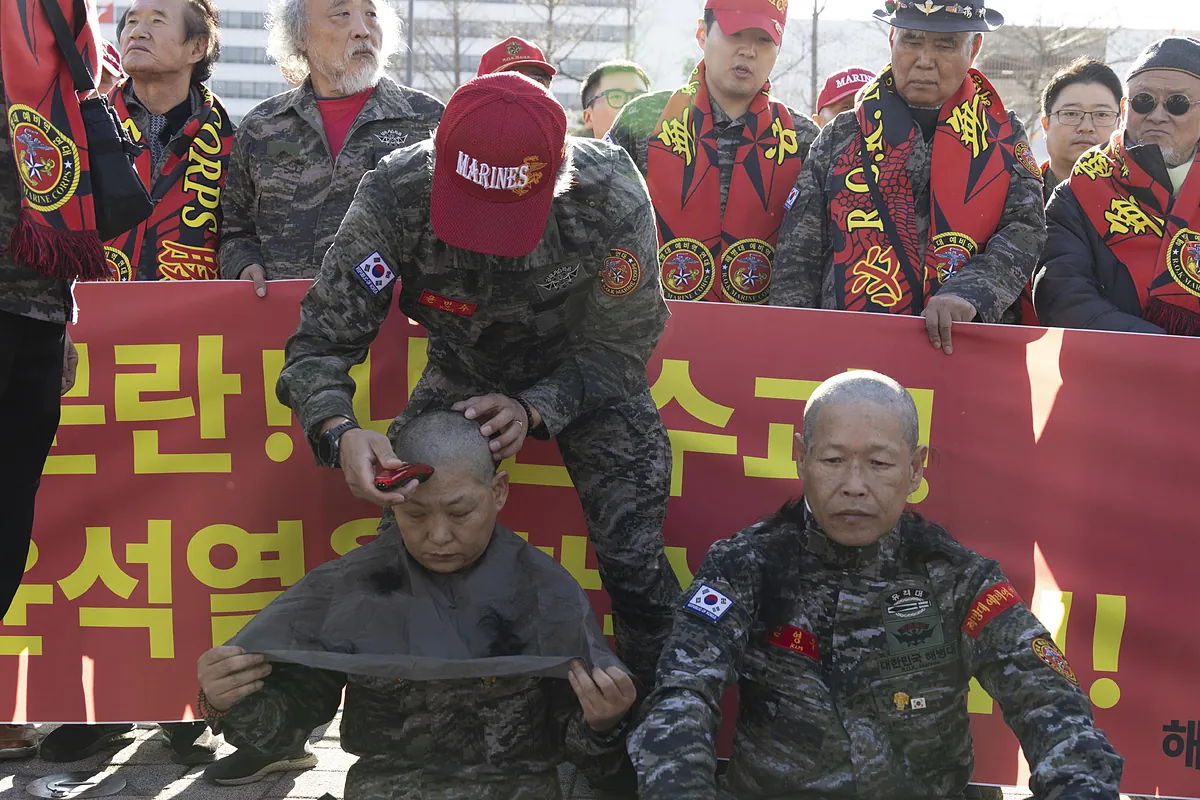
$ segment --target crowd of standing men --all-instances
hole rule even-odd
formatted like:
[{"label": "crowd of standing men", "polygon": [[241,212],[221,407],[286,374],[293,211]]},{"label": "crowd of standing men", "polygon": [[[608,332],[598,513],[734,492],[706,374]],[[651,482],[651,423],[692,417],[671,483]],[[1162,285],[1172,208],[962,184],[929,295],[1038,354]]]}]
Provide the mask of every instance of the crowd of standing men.
[{"label": "crowd of standing men", "polygon": [[[566,112],[547,90],[557,73],[538,48],[515,37],[496,44],[448,104],[386,78],[382,69],[398,46],[398,19],[383,0],[273,0],[269,21],[270,52],[295,89],[261,103],[235,127],[205,83],[220,52],[213,0],[136,0],[123,16],[99,85],[137,149],[135,165],[155,206],[145,221],[103,244],[103,271],[112,280],[242,279],[261,298],[273,279],[312,278],[276,391],[298,416],[319,465],[342,469],[351,492],[384,508],[379,541],[397,531],[412,568],[457,579],[491,547],[508,480],[495,466],[530,438],[555,439],[578,494],[613,612],[619,669],[571,667],[568,702],[540,681],[493,684],[349,682],[346,718],[360,762],[346,797],[555,797],[546,775],[560,759],[602,759],[598,780],[614,791],[665,797],[826,797],[961,796],[973,770],[964,691],[973,676],[999,701],[1029,760],[1038,797],[1115,798],[1122,770],[1065,658],[995,564],[904,508],[925,463],[911,400],[897,383],[875,373],[830,379],[809,400],[795,449],[805,497],[713,549],[684,593],[662,550],[672,452],[644,375],[668,315],[664,298],[923,316],[930,345],[951,355],[960,323],[983,321],[1190,335],[1200,334],[1200,177],[1192,175],[1200,132],[1200,41],[1171,36],[1143,52],[1124,83],[1104,63],[1081,59],[1054,76],[1042,99],[1049,162],[1037,164],[1023,126],[974,64],[985,39],[1004,19],[981,1],[938,6],[891,0],[875,16],[890,26],[891,61],[877,73],[854,66],[831,76],[810,116],[773,97],[769,80],[784,40],[787,0],[708,0],[695,31],[703,57],[683,87],[651,93],[647,74],[629,61],[601,65],[582,85],[583,122],[595,138],[568,137]],[[0,506],[16,510],[0,524],[0,611],[9,605],[27,556],[38,480],[73,373],[71,277],[11,252],[0,257],[0,414],[22,421],[0,471]],[[305,737],[337,710],[308,700],[338,696],[346,681],[278,669],[234,646],[200,657],[202,722],[163,724],[175,760],[190,765],[213,761],[212,727],[241,748],[205,770],[209,781],[230,785],[316,764]],[[351,379],[397,295],[400,311],[429,330],[429,365],[386,436],[358,427]],[[0,231],[18,236],[40,178],[12,114],[0,151]],[[39,747],[43,759],[73,762],[125,735],[127,724],[60,726]],[[421,452],[436,475],[383,491],[375,473],[406,466],[400,443],[422,429],[459,444]],[[741,705],[730,768],[718,780],[714,746],[720,696],[737,683]],[[450,424],[428,421],[448,408],[483,435],[491,472]],[[38,748],[29,728],[0,728],[0,755],[32,755]],[[563,727],[524,751],[516,716]],[[455,704],[487,704],[505,702],[464,722]],[[367,735],[384,717],[403,722],[388,737]]]}]

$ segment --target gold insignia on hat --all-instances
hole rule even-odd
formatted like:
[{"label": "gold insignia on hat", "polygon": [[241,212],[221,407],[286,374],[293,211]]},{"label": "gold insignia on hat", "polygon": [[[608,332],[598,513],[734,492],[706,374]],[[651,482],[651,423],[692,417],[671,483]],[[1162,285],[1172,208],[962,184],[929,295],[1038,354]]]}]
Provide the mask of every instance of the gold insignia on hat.
[{"label": "gold insignia on hat", "polygon": [[922,4],[915,5],[915,8],[928,16],[939,11],[943,10],[944,6],[942,5],[934,5],[931,0],[927,0]]},{"label": "gold insignia on hat", "polygon": [[528,156],[523,160],[523,165],[528,167],[528,178],[527,182],[514,188],[510,191],[519,196],[523,196],[531,190],[534,185],[541,182],[544,168],[548,166],[547,163],[540,161],[537,156]]},{"label": "gold insignia on hat", "polygon": [[515,56],[521,53],[522,48],[520,42],[513,41],[506,44],[506,51],[509,56]]}]

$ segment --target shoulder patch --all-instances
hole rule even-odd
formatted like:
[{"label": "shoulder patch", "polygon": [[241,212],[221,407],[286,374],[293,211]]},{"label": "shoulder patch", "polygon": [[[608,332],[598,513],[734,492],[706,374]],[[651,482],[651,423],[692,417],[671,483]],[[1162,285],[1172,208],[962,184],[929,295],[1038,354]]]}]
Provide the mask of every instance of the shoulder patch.
[{"label": "shoulder patch", "polygon": [[1078,679],[1072,668],[1067,661],[1065,656],[1053,641],[1044,637],[1036,637],[1030,644],[1035,655],[1055,672],[1077,686],[1079,685]]},{"label": "shoulder patch", "polygon": [[962,630],[973,638],[978,639],[984,626],[993,619],[1022,600],[1010,582],[991,584],[973,600],[962,625]]},{"label": "shoulder patch", "polygon": [[798,197],[799,191],[797,187],[793,187],[789,193],[784,203],[784,210],[790,210]]},{"label": "shoulder patch", "polygon": [[687,602],[684,607],[685,609],[714,622],[718,620],[732,607],[733,603],[730,599],[706,584],[701,584],[698,590]]},{"label": "shoulder patch", "polygon": [[354,270],[358,278],[372,295],[377,295],[396,279],[395,274],[379,253],[375,251],[358,264]]},{"label": "shoulder patch", "polygon": [[640,283],[642,272],[640,262],[632,252],[621,248],[612,248],[605,258],[602,267],[600,276],[603,291],[607,294],[614,297],[622,297],[634,291]]},{"label": "shoulder patch", "polygon": [[1033,155],[1031,148],[1026,142],[1022,141],[1017,143],[1014,148],[1014,157],[1026,170],[1036,177],[1042,177],[1042,172],[1040,167]]}]

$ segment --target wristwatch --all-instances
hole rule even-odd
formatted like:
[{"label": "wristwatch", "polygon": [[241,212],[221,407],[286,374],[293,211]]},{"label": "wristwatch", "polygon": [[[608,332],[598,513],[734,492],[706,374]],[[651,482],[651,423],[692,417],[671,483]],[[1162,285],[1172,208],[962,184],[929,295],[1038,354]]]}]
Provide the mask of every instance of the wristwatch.
[{"label": "wristwatch", "polygon": [[342,435],[347,431],[359,427],[357,423],[351,420],[347,420],[320,434],[317,440],[317,457],[321,464],[332,469],[337,469],[340,465],[339,459],[340,453],[339,441]]}]

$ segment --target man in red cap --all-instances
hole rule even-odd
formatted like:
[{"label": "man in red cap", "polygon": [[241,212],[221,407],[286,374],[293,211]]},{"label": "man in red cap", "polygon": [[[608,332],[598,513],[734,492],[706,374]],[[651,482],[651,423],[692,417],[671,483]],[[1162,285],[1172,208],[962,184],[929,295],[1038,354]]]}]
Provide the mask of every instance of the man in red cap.
[{"label": "man in red cap", "polygon": [[856,92],[876,78],[875,74],[869,70],[859,67],[848,67],[829,76],[826,81],[819,95],[813,120],[818,126],[823,127],[833,120],[839,114],[853,109]]},{"label": "man in red cap", "polygon": [[513,36],[493,46],[484,53],[480,60],[477,77],[505,71],[514,71],[527,76],[548,88],[557,72],[554,66],[547,62],[544,53],[539,47],[520,38]]},{"label": "man in red cap", "polygon": [[[669,316],[660,290],[650,198],[635,167],[623,150],[601,141],[566,137],[566,112],[547,90],[524,76],[504,72],[474,79],[458,89],[450,100],[434,139],[397,150],[367,173],[302,307],[299,329],[290,342],[277,391],[281,401],[295,410],[321,464],[342,469],[353,495],[387,508],[406,502],[417,482],[383,493],[374,487],[376,471],[400,467],[391,442],[406,420],[430,407],[452,408],[481,423],[496,461],[516,456],[528,436],[555,439],[581,502],[604,586],[612,599],[617,654],[643,682],[650,682],[681,586],[664,555],[661,527],[668,502],[671,455],[668,438],[648,388],[645,367]],[[357,426],[348,369],[364,360],[396,294],[400,311],[428,330],[428,366],[388,436]]]},{"label": "man in red cap", "polygon": [[650,93],[628,103],[606,137],[625,148],[645,176],[654,205],[658,226],[663,289],[667,298],[761,304],[769,300],[776,240],[788,197],[818,130],[811,120],[771,96],[768,78],[776,62],[786,22],[787,0],[708,0],[695,37],[704,55],[687,84],[678,90]]}]

